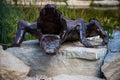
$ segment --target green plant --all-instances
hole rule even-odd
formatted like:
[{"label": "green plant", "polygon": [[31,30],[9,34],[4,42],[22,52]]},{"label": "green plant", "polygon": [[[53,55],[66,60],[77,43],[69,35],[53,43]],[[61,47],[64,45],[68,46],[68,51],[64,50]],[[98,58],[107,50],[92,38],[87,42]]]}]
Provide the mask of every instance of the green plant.
[{"label": "green plant", "polygon": [[6,0],[1,0],[0,5],[0,37],[1,35],[0,43],[6,43],[12,40],[8,39],[12,36],[9,35],[11,35],[15,32],[13,31],[17,29],[14,27],[18,24],[15,24],[17,21],[19,17],[16,15],[18,15],[15,10],[13,10],[12,6],[6,3]]},{"label": "green plant", "polygon": [[53,0],[51,1],[60,2],[66,2],[68,0]]}]

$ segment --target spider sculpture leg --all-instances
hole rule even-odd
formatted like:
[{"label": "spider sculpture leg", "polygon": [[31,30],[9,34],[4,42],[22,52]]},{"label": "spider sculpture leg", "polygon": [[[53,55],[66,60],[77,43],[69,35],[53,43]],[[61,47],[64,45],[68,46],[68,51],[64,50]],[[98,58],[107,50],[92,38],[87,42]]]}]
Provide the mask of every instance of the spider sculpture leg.
[{"label": "spider sculpture leg", "polygon": [[23,21],[19,21],[18,24],[18,26],[16,36],[14,41],[11,46],[14,47],[19,47],[22,42],[24,38],[25,33],[27,32],[37,37],[39,36],[38,33],[37,28],[37,24],[36,23],[32,24],[31,24],[27,22],[22,20]]},{"label": "spider sculpture leg", "polygon": [[86,25],[83,20],[79,19],[75,21],[75,24],[77,24],[76,27],[79,34],[79,38],[81,43],[86,47],[94,47],[91,43],[90,44],[86,38],[86,27],[87,29]]},{"label": "spider sculpture leg", "polygon": [[89,23],[87,25],[87,31],[88,35],[86,36],[90,36],[92,34],[89,34],[93,32],[93,31],[97,33],[97,35],[99,35],[103,40],[102,45],[104,45],[108,43],[109,39],[106,33],[100,25],[98,21],[94,19],[91,19]]}]

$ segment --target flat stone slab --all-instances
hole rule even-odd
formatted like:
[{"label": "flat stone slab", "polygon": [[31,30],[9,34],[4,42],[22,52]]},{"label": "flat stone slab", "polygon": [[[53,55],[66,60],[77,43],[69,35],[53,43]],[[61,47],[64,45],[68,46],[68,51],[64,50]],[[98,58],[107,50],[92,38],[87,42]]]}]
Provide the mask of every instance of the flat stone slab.
[{"label": "flat stone slab", "polygon": [[[48,76],[49,77],[50,77],[62,74],[79,75],[93,76],[97,76],[101,62],[100,61],[104,56],[106,53],[106,47],[104,46],[97,48],[86,48],[79,42],[69,42],[62,45],[59,51],[56,55],[52,56],[45,54],[42,50],[38,45],[38,40],[29,40],[31,41],[27,41],[23,42],[22,46],[20,47],[9,48],[6,50],[12,53],[26,64],[31,67],[30,73],[28,74],[33,75],[41,75],[43,74]],[[94,41],[94,44],[96,44],[100,41],[95,40],[97,41]]]},{"label": "flat stone slab", "polygon": [[[87,48],[82,45],[79,41],[75,42],[68,42],[64,44],[62,44],[62,45],[57,54],[57,55],[61,55],[66,58],[78,58],[91,60],[95,60],[99,59],[105,55],[107,50],[106,47],[107,46],[100,46],[97,48]],[[41,50],[39,51],[43,53],[41,54],[45,54],[40,48],[38,45],[38,40],[31,40],[29,41],[24,41],[22,45],[21,44],[21,48],[23,48],[27,50],[28,49],[32,50],[30,48]],[[96,41],[91,41],[91,43],[95,45],[99,44],[100,40],[94,40]]]},{"label": "flat stone slab", "polygon": [[62,44],[64,45],[60,48],[59,53],[64,53],[63,56],[67,58],[77,58],[81,59],[94,60],[100,59],[102,57],[106,54],[106,50],[105,46],[103,46],[99,48],[87,48],[83,46],[80,42],[72,42],[74,43],[70,43]]}]

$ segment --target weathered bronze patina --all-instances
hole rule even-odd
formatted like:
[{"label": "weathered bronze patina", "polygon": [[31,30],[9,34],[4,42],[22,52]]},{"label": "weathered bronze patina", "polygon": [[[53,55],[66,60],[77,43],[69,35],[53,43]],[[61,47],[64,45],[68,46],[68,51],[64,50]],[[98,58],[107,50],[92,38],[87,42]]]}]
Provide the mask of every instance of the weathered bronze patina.
[{"label": "weathered bronze patina", "polygon": [[[98,21],[96,19],[92,19],[88,22],[90,23],[86,23],[81,19],[74,20],[68,19],[66,19],[62,14],[56,7],[56,5],[52,4],[47,4],[40,12],[39,18],[38,19],[36,23],[31,24],[23,20],[18,22],[18,30],[16,34],[16,37],[12,45],[13,46],[19,47],[23,40],[25,33],[27,32],[39,39],[39,43],[40,45],[47,54],[52,54],[50,55],[56,54],[60,46],[64,41],[68,39],[68,37],[72,39],[72,40],[77,39],[86,47],[96,47],[90,43],[89,42],[86,38],[91,36],[98,35],[103,39],[102,45],[104,45],[108,43],[108,37],[106,33],[100,25]],[[74,36],[78,35],[77,36],[77,37]]]}]

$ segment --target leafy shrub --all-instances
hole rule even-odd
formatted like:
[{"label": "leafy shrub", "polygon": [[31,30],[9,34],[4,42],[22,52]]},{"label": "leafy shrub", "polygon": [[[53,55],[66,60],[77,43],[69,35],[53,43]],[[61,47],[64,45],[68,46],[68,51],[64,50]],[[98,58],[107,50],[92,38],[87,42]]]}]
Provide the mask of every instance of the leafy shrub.
[{"label": "leafy shrub", "polygon": [[15,35],[16,28],[17,24],[16,25],[17,21],[21,18],[20,17],[19,13],[15,10],[14,10],[12,6],[6,3],[6,0],[1,0],[0,5],[0,34],[1,38],[0,39],[0,43],[6,43],[11,41],[11,38],[12,40]]}]

